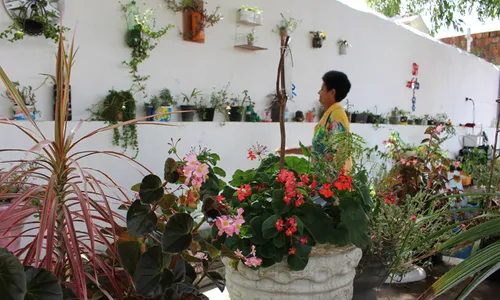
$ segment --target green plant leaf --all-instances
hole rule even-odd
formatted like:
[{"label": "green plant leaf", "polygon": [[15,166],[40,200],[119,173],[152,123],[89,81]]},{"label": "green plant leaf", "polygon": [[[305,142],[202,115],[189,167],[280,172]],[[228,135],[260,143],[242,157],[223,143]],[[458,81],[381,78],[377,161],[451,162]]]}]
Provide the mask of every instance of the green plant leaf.
[{"label": "green plant leaf", "polygon": [[139,194],[140,198],[143,203],[152,204],[156,203],[158,201],[163,197],[164,193],[161,180],[158,176],[150,174],[144,177],[140,186]]},{"label": "green plant leaf", "polygon": [[230,180],[230,185],[234,187],[239,187],[244,184],[248,184],[252,182],[256,174],[256,170],[254,169],[250,169],[245,171],[240,170],[236,170],[234,174],[233,175],[231,182]]},{"label": "green plant leaf", "polygon": [[8,249],[0,248],[0,290],[2,293],[2,298],[9,299],[23,299],[25,295],[27,290],[27,286],[25,274],[23,266],[19,260],[11,253],[6,250]]},{"label": "green plant leaf", "polygon": [[276,223],[280,218],[281,217],[277,215],[273,215],[268,218],[263,222],[262,227],[262,234],[263,238],[267,240],[273,238],[278,235],[279,231],[276,228]]},{"label": "green plant leaf", "polygon": [[120,239],[117,243],[117,249],[120,261],[122,265],[129,275],[134,276],[136,267],[141,255],[141,243],[138,241],[120,241]]},{"label": "green plant leaf", "polygon": [[309,204],[311,203],[306,203],[301,206],[301,209],[297,211],[296,215],[300,218],[303,223],[305,228],[311,235],[317,243],[326,243],[331,239],[334,234],[334,223],[333,219],[326,214],[319,205]]},{"label": "green plant leaf", "polygon": [[263,214],[262,216],[255,217],[250,221],[250,225],[253,229],[254,233],[254,237],[251,238],[251,242],[255,244],[260,245],[265,244],[268,240],[264,238],[262,234],[262,227],[264,222],[269,216],[268,212],[267,214]]},{"label": "green plant leaf", "polygon": [[243,225],[240,230],[240,235],[239,233],[240,238],[244,239],[248,239],[254,236],[254,231],[252,227],[248,225]]},{"label": "green plant leaf", "polygon": [[274,245],[272,241],[269,241],[269,242],[265,244],[258,247],[257,249],[257,253],[261,253],[259,254],[264,258],[272,259],[274,258],[276,254],[276,250]]},{"label": "green plant leaf", "polygon": [[209,300],[209,298],[204,295],[192,286],[185,283],[176,283],[166,291],[161,300]]},{"label": "green plant leaf", "polygon": [[289,170],[292,170],[299,174],[305,174],[309,172],[310,166],[309,162],[305,159],[301,157],[293,156],[286,156],[285,159],[285,168]]},{"label": "green plant leaf", "polygon": [[341,211],[341,215],[342,223],[348,230],[349,238],[351,243],[360,248],[363,249],[367,246],[370,240],[367,231],[368,220],[362,207],[352,199],[346,198],[340,201],[339,207]]},{"label": "green plant leaf", "polygon": [[134,283],[138,294],[144,297],[149,297],[151,298],[161,296],[174,282],[174,274],[169,270],[164,268],[162,260],[163,257],[161,248],[158,246],[153,246],[144,253],[139,260],[134,278]]},{"label": "green plant leaf", "polygon": [[179,213],[172,216],[167,222],[165,230],[162,239],[163,251],[171,253],[178,253],[188,249],[190,245],[192,240],[192,236],[191,232],[193,228],[194,224],[194,220],[189,214],[183,213]]},{"label": "green plant leaf", "polygon": [[219,167],[214,167],[213,170],[215,174],[221,177],[226,177],[226,172],[222,169]]},{"label": "green plant leaf", "polygon": [[168,210],[176,201],[177,199],[175,195],[171,194],[164,194],[162,198],[159,200],[157,204],[164,210]]},{"label": "green plant leaf", "polygon": [[136,200],[130,207],[127,213],[127,229],[131,236],[136,237],[142,237],[154,231],[156,227],[157,223],[157,218],[156,214],[152,211],[149,204],[142,204],[140,200]]},{"label": "green plant leaf", "polygon": [[294,215],[293,218],[294,216],[295,221],[297,224],[297,230],[301,236],[303,233],[304,227],[303,223],[299,217]]},{"label": "green plant leaf", "polygon": [[131,188],[132,191],[139,192],[140,190],[141,183],[136,183],[138,184],[133,185]]},{"label": "green plant leaf", "polygon": [[303,270],[306,266],[308,262],[308,256],[290,255],[287,258],[287,262],[291,270],[298,271],[299,271]]},{"label": "green plant leaf", "polygon": [[278,248],[280,248],[284,246],[286,242],[286,236],[284,231],[280,232],[279,233],[279,234],[274,237],[273,240],[274,245]]},{"label": "green plant leaf", "polygon": [[300,141],[299,144],[299,145],[301,149],[304,156],[306,157],[310,157],[312,156],[310,151],[309,148],[305,147]]},{"label": "green plant leaf", "polygon": [[169,183],[176,183],[179,178],[180,177],[178,172],[177,171],[178,167],[177,163],[174,159],[170,158],[168,158],[165,163],[164,170],[164,180],[165,180]]},{"label": "green plant leaf", "polygon": [[62,299],[63,295],[61,288],[57,279],[54,274],[44,269],[36,268],[25,266],[24,269],[27,285],[27,292],[23,300],[58,300]]},{"label": "green plant leaf", "polygon": [[290,211],[291,207],[291,205],[289,205],[283,200],[284,196],[284,191],[281,189],[277,189],[273,191],[272,202],[272,207],[275,214],[282,215]]}]

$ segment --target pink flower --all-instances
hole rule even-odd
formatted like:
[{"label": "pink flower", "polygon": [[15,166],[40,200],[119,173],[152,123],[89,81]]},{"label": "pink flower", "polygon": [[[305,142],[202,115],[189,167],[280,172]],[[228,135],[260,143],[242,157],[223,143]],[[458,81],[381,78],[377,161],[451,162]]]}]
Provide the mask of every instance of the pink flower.
[{"label": "pink flower", "polygon": [[234,253],[238,258],[242,259],[246,259],[246,258],[238,248]]},{"label": "pink flower", "polygon": [[453,165],[457,168],[460,166],[460,162],[459,161],[455,161],[454,163],[453,161]]},{"label": "pink flower", "polygon": [[303,245],[307,243],[308,242],[308,238],[309,237],[305,236],[301,238],[300,239],[300,243]]},{"label": "pink flower", "polygon": [[443,131],[444,127],[441,123],[440,125],[439,125],[434,129],[434,133],[437,135],[438,135]]},{"label": "pink flower", "polygon": [[410,219],[412,222],[416,222],[417,219],[416,216],[415,217],[414,215],[410,217]]},{"label": "pink flower", "polygon": [[263,260],[255,256],[250,256],[252,257],[247,258],[245,262],[245,266],[246,265],[250,267],[257,267],[261,265]]},{"label": "pink flower", "polygon": [[426,228],[425,227],[421,227],[420,231],[421,229],[421,231],[425,231]]},{"label": "pink flower", "polygon": [[462,230],[465,230],[463,231],[467,230],[467,225],[465,224],[461,224],[461,226],[460,226]]},{"label": "pink flower", "polygon": [[387,140],[383,140],[382,143],[384,145],[386,145],[387,144]]},{"label": "pink flower", "polygon": [[231,236],[234,234],[239,235],[242,225],[246,222],[243,216],[242,215],[245,209],[241,208],[240,207],[237,211],[238,215],[236,217],[232,218],[229,217],[225,215],[218,218],[217,219],[215,223],[216,227],[219,229],[218,234],[220,237],[225,232],[227,236]]},{"label": "pink flower", "polygon": [[291,247],[288,253],[288,255],[295,255],[296,253],[296,248],[292,247],[292,249]]},{"label": "pink flower", "polygon": [[406,164],[406,160],[403,158],[400,159],[401,164],[405,165]]},{"label": "pink flower", "polygon": [[375,235],[373,235],[372,234],[371,239],[374,239],[375,237]]}]

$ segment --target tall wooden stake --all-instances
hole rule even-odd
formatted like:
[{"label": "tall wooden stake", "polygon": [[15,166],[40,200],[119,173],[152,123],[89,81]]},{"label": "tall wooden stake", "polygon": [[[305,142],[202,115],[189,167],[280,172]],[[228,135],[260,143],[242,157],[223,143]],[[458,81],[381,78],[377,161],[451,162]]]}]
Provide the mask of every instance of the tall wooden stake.
[{"label": "tall wooden stake", "polygon": [[279,105],[280,105],[280,134],[281,138],[280,153],[280,169],[284,169],[285,157],[286,132],[285,127],[285,113],[287,101],[287,97],[285,77],[285,58],[288,48],[289,39],[290,39],[286,30],[283,30],[280,32],[281,38],[280,57],[277,74],[276,87],[276,93]]}]

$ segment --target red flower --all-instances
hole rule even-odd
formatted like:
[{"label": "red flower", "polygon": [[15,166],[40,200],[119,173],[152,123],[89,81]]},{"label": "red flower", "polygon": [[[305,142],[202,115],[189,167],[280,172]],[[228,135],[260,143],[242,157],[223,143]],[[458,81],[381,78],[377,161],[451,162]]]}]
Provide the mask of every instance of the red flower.
[{"label": "red flower", "polygon": [[412,222],[416,222],[417,219],[416,216],[411,216],[410,219]]},{"label": "red flower", "polygon": [[308,242],[308,238],[309,237],[305,236],[301,238],[300,239],[300,243],[303,245],[307,243]]},{"label": "red flower", "polygon": [[275,224],[276,229],[280,232],[283,231],[285,226],[284,227],[284,223],[282,219],[279,219]]},{"label": "red flower", "polygon": [[296,253],[296,248],[292,247],[292,249],[291,247],[288,253],[288,255],[295,255]]},{"label": "red flower", "polygon": [[291,202],[291,198],[285,195],[283,199],[284,202],[288,205],[290,205]]},{"label": "red flower", "polygon": [[267,188],[268,187],[264,184],[259,184],[256,188],[257,192],[259,192],[263,189]]},{"label": "red flower", "polygon": [[246,198],[250,196],[251,196],[252,192],[251,186],[248,184],[244,185],[241,185],[239,190],[237,191],[238,195],[238,200],[241,202]]},{"label": "red flower", "polygon": [[298,207],[300,207],[305,202],[302,194],[300,193],[296,193],[298,194],[297,198],[295,202],[295,206]]},{"label": "red flower", "polygon": [[221,195],[218,195],[216,198],[216,200],[219,202],[221,202],[227,199]]},{"label": "red flower", "polygon": [[254,153],[252,153],[254,152],[250,150],[248,153],[248,159],[252,160],[252,161],[256,159],[256,157]]},{"label": "red flower", "polygon": [[329,198],[333,196],[334,193],[330,190],[331,186],[331,184],[327,184],[323,185],[320,191],[320,194],[324,196],[325,198]]},{"label": "red flower", "polygon": [[300,176],[301,181],[306,185],[309,185],[309,178],[308,174],[304,174]]},{"label": "red flower", "polygon": [[317,187],[317,181],[314,179],[310,187],[311,189],[315,190]]},{"label": "red flower", "polygon": [[384,197],[383,199],[385,203],[390,204],[394,204],[395,206],[396,202],[396,198],[392,197]]},{"label": "red flower", "polygon": [[287,227],[288,227],[285,233],[288,236],[292,237],[293,235],[297,230],[297,225],[298,225],[295,221],[294,217],[292,217],[288,219],[286,223]]}]

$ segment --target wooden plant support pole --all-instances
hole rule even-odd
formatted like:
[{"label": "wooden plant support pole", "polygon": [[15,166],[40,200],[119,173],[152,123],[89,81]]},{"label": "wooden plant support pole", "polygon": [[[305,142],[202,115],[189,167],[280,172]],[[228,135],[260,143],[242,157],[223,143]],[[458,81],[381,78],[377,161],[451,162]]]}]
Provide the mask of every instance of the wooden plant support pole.
[{"label": "wooden plant support pole", "polygon": [[285,127],[285,113],[287,101],[287,97],[285,76],[285,58],[288,48],[289,40],[290,38],[286,30],[281,30],[280,34],[281,38],[280,57],[277,74],[276,87],[276,93],[278,102],[280,106],[280,135],[281,139],[280,152],[280,169],[284,169],[285,157],[286,132]]},{"label": "wooden plant support pole", "polygon": [[[495,138],[494,142],[493,153],[490,169],[489,183],[487,189],[487,193],[491,193],[492,187],[492,182],[495,169],[495,164],[498,157],[496,153],[498,148],[497,147],[498,140],[500,131],[499,126],[500,128],[500,111],[497,115],[497,121],[495,131]],[[485,205],[485,209],[488,209],[489,206],[491,201],[491,195],[488,195],[486,201]],[[496,99],[497,105],[500,104],[500,99]]]}]

